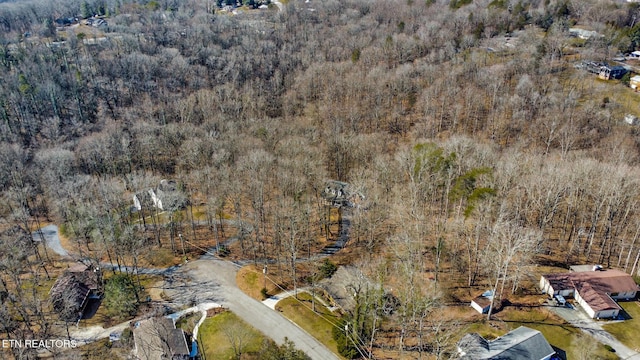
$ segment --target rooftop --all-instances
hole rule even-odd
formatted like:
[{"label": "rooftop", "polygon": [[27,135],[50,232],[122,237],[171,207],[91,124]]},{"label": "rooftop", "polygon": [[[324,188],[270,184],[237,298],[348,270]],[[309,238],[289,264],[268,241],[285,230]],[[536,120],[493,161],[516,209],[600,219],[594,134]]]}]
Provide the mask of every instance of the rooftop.
[{"label": "rooftop", "polygon": [[479,296],[471,300],[483,308],[490,306],[491,302],[492,301],[488,298],[483,296]]},{"label": "rooftop", "polygon": [[609,269],[610,270],[590,271],[586,271],[565,273],[549,274],[544,276],[554,289],[575,289],[583,286],[583,283],[587,283],[596,291],[607,293],[625,292],[638,291],[638,286],[630,275],[619,270]]},{"label": "rooftop", "polygon": [[54,310],[64,319],[68,321],[74,321],[81,317],[87,300],[90,294],[90,289],[77,278],[76,274],[67,272],[58,278],[50,290],[49,295],[49,300]]},{"label": "rooftop", "polygon": [[181,329],[176,329],[172,319],[161,317],[157,317],[141,321],[138,326],[133,331],[137,357],[141,359],[150,360],[155,360],[188,357],[189,351],[184,333]]},{"label": "rooftop", "polygon": [[522,326],[492,341],[487,341],[477,334],[467,334],[459,343],[459,348],[462,354],[461,359],[467,359],[480,360],[489,359],[512,360],[521,359],[543,359],[555,353],[555,352],[544,337],[539,331]]},{"label": "rooftop", "polygon": [[589,304],[589,307],[596,312],[601,311],[615,309],[621,309],[619,305],[610,297],[605,293],[597,291],[588,283],[584,283],[576,289],[578,291],[579,295],[585,302]]}]

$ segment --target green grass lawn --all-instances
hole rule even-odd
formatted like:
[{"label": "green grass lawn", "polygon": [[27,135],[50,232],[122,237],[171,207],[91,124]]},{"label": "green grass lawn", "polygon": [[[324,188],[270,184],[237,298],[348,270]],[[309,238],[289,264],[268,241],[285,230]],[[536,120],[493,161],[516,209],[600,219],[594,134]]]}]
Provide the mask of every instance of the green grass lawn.
[{"label": "green grass lawn", "polygon": [[198,332],[199,350],[204,353],[204,359],[209,360],[218,360],[235,359],[234,344],[236,349],[241,349],[242,354],[256,353],[260,351],[265,340],[265,336],[231,312],[227,311],[210,318],[206,319],[200,327]]},{"label": "green grass lawn", "polygon": [[338,355],[337,344],[332,335],[333,326],[338,322],[339,317],[335,315],[324,306],[316,302],[316,313],[312,311],[311,295],[303,292],[298,294],[298,300],[293,297],[289,297],[280,301],[276,306],[277,310],[282,312],[284,316],[292,321],[310,334],[336,354]]},{"label": "green grass lawn", "polygon": [[619,304],[632,319],[617,323],[603,325],[603,328],[613,335],[617,339],[627,346],[632,349],[640,349],[640,336],[638,336],[638,329],[640,329],[640,305],[636,302],[631,301],[629,302],[620,302]]},{"label": "green grass lawn", "polygon": [[[495,315],[492,326],[485,322],[477,322],[472,324],[466,328],[466,332],[476,332],[487,338],[494,338],[503,335],[507,332],[521,326],[525,326],[540,331],[552,346],[560,349],[566,353],[566,359],[572,359],[579,358],[580,347],[582,346],[580,340],[582,336],[581,331],[567,324],[561,319],[543,309],[535,308],[519,310],[508,308]],[[603,344],[598,344],[595,353],[590,355],[592,359],[619,359],[616,355],[606,350]]]}]

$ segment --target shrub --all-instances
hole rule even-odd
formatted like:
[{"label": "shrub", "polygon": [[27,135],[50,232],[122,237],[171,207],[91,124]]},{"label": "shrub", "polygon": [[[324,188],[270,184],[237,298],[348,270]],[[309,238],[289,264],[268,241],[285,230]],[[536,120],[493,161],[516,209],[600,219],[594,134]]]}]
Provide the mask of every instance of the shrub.
[{"label": "shrub", "polygon": [[[343,356],[348,359],[353,359],[358,357],[358,350],[351,339],[346,335],[351,331],[347,326],[349,318],[343,317],[339,322],[338,326],[333,327],[332,331],[332,335],[337,344],[338,352]],[[347,330],[345,331],[346,326]]]},{"label": "shrub", "polygon": [[131,275],[123,273],[118,273],[109,279],[105,285],[105,289],[103,305],[104,305],[108,316],[112,318],[120,319],[135,315],[139,304],[137,290]]},{"label": "shrub", "polygon": [[332,262],[328,259],[325,259],[319,269],[320,273],[323,278],[327,278],[332,276],[337,270],[337,266]]}]

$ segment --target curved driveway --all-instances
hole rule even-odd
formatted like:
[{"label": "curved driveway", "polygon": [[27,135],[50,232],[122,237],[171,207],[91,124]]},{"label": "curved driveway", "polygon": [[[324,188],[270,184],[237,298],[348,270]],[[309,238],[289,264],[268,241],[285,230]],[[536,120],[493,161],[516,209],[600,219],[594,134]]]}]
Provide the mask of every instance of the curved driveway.
[{"label": "curved driveway", "polygon": [[179,304],[198,303],[204,301],[215,301],[228,309],[278,343],[283,345],[285,337],[294,342],[297,348],[303,351],[314,360],[339,360],[337,356],[313,337],[277,312],[270,309],[260,302],[250,297],[237,288],[235,280],[238,268],[231,263],[206,256],[199,260],[190,262],[176,272],[164,290],[166,294]]},{"label": "curved driveway", "polygon": [[47,246],[57,254],[63,256],[67,256],[70,254],[61,246],[58,230],[58,226],[51,224],[33,232],[33,237],[35,241],[39,241],[44,240]]},{"label": "curved driveway", "polygon": [[[217,303],[229,309],[245,321],[271,338],[279,344],[283,344],[285,337],[292,341],[298,349],[303,351],[314,360],[336,360],[340,358],[306,332],[280,314],[242,292],[236,285],[236,276],[238,269],[233,263],[221,260],[213,256],[206,254],[199,259],[182,266],[163,269],[139,269],[140,273],[155,273],[164,275],[165,283],[163,290],[170,299],[173,306],[180,307],[186,306],[191,307],[206,303]],[[74,332],[74,337],[84,343],[92,342],[99,338],[106,337],[111,331],[123,329],[127,324],[121,324],[116,327],[107,329],[100,327]],[[67,251],[60,245],[57,226],[50,225],[42,229],[47,245],[60,255],[67,256]],[[117,266],[110,264],[101,264],[113,267]]]}]

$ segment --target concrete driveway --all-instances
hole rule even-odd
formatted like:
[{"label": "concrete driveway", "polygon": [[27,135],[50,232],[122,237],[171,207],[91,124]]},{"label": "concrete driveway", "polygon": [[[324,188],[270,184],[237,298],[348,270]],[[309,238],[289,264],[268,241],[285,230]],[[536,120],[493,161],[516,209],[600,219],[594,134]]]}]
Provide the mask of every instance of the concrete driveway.
[{"label": "concrete driveway", "polygon": [[33,237],[35,241],[44,240],[46,245],[57,254],[63,256],[67,256],[70,254],[61,246],[58,230],[59,232],[57,225],[48,225],[33,232]]},{"label": "concrete driveway", "polygon": [[549,306],[548,308],[553,312],[575,327],[592,336],[598,341],[603,344],[608,345],[615,349],[616,353],[621,359],[632,360],[640,360],[640,353],[637,352],[629,348],[617,340],[609,333],[603,329],[599,322],[591,318],[579,307],[574,308]]},{"label": "concrete driveway", "polygon": [[229,309],[245,321],[278,343],[283,345],[285,337],[294,342],[296,347],[304,352],[314,360],[336,360],[340,358],[313,337],[277,312],[245,294],[237,288],[235,280],[238,268],[234,264],[208,257],[199,260],[193,261],[183,266],[168,279],[164,292],[177,304],[187,305],[209,301],[214,301]]},{"label": "concrete driveway", "polygon": [[[294,342],[296,347],[304,352],[314,360],[336,360],[340,358],[313,337],[277,312],[245,294],[236,285],[236,274],[239,268],[231,262],[220,260],[208,253],[197,260],[180,267],[176,266],[165,269],[149,269],[139,268],[138,273],[164,275],[165,279],[162,291],[172,299],[168,302],[175,307],[192,307],[202,304],[217,303],[229,309],[245,321],[278,343],[283,345],[285,337]],[[73,335],[80,343],[85,344],[107,336],[114,331],[122,331],[129,323],[123,323],[111,328],[105,329],[99,326],[79,331]],[[45,239],[47,246],[57,253],[63,256],[69,256],[68,252],[61,246],[58,234],[58,228],[54,225],[49,225],[33,235]],[[107,268],[114,268],[118,266],[111,264],[100,264]],[[127,268],[128,272],[134,270]]]}]

